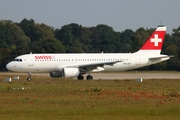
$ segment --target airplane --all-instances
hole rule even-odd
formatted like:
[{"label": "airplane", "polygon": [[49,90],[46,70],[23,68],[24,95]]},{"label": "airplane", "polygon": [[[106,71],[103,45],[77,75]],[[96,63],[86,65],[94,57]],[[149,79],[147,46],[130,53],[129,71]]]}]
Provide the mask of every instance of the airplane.
[{"label": "airplane", "polygon": [[162,44],[163,46],[164,41],[164,37],[166,33],[166,26],[160,26],[156,27],[156,29],[141,48],[141,49],[136,52],[132,53],[82,53],[56,54],[58,53],[52,54],[54,53],[46,54],[31,54],[33,53],[18,56],[12,61],[7,64],[6,67],[8,70],[18,72],[27,72],[28,76],[27,80],[30,81],[31,79],[31,73],[36,72],[46,72],[50,73],[50,76],[56,78],[60,77],[69,78],[73,78],[77,77],[78,80],[83,80],[84,78],[83,74],[87,74],[86,80],[93,80],[93,76],[89,73],[93,72],[110,71],[110,72],[117,71],[123,71],[135,69],[147,66],[161,62],[170,59],[171,56],[161,54]]}]

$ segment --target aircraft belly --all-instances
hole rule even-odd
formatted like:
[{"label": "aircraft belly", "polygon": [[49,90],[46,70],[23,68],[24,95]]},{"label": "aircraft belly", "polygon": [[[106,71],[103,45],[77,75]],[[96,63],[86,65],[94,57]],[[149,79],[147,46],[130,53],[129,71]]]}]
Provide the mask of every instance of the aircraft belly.
[{"label": "aircraft belly", "polygon": [[128,70],[135,69],[139,68],[143,66],[146,66],[148,62],[148,60],[149,59],[145,58],[141,60],[141,64],[137,64],[137,59],[131,59],[131,61],[123,62],[112,65],[114,66],[106,65],[104,67],[106,72],[107,71],[111,71],[109,72],[116,71],[124,71]]},{"label": "aircraft belly", "polygon": [[115,64],[117,65],[110,66],[106,65],[105,67],[104,65],[105,71],[113,72],[111,71],[123,71],[131,69],[133,67],[131,65],[119,64]]}]

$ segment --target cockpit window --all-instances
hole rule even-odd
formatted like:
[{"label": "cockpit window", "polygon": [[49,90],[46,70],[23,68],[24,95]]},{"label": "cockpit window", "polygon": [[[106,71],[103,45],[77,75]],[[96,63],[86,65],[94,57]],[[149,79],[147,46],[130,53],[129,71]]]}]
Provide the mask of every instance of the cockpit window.
[{"label": "cockpit window", "polygon": [[22,62],[22,59],[15,59],[12,61]]}]

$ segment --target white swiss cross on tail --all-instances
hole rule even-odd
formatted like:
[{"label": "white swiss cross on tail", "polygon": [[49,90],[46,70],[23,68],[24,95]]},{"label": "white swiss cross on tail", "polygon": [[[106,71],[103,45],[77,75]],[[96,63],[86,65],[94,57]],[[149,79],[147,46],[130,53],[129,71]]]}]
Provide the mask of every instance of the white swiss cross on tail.
[{"label": "white swiss cross on tail", "polygon": [[153,35],[156,37],[152,38],[151,37],[151,42],[154,42],[154,46],[158,46],[158,43],[163,41],[162,40],[161,38],[158,38],[158,34]]},{"label": "white swiss cross on tail", "polygon": [[158,27],[148,39],[145,43],[140,50],[147,51],[148,50],[152,50],[150,51],[154,50],[158,50],[158,51],[162,49],[163,41],[164,43],[164,38],[166,31],[166,27],[164,26],[162,27]]}]

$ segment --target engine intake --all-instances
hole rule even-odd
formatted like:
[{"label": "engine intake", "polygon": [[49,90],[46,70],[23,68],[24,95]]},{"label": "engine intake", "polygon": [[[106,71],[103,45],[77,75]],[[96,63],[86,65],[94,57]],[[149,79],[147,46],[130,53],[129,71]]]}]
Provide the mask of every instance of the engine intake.
[{"label": "engine intake", "polygon": [[66,78],[71,78],[79,76],[80,72],[78,68],[63,68],[62,73],[63,71],[63,76]]}]

